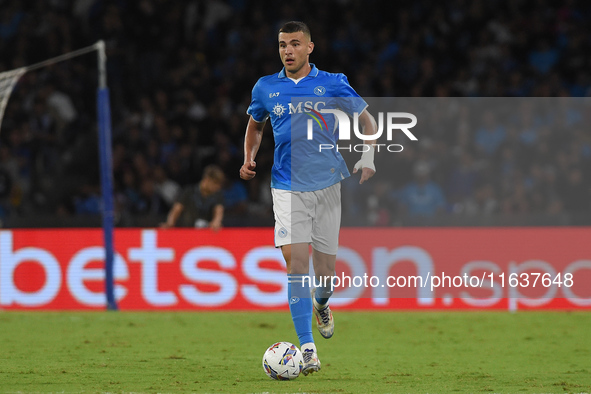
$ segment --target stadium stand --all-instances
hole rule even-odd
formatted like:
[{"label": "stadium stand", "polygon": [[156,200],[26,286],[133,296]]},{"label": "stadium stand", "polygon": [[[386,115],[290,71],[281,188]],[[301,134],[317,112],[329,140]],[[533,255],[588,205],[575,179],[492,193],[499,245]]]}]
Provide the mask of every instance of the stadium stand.
[{"label": "stadium stand", "polygon": [[[198,181],[204,167],[212,163],[222,166],[229,180],[226,226],[272,225],[273,221],[268,183],[273,151],[269,128],[257,159],[258,176],[247,184],[238,178],[251,88],[260,76],[277,72],[281,68],[275,38],[279,25],[288,20],[305,20],[310,26],[316,47],[311,59],[322,69],[346,74],[355,90],[366,97],[588,97],[591,89],[591,3],[584,0],[498,0],[404,1],[346,0],[294,4],[271,1],[61,0],[39,1],[2,0],[0,6],[0,72],[27,65],[94,43],[98,39],[106,40],[113,121],[113,159],[118,226],[155,226],[165,217],[176,190]],[[376,176],[363,190],[351,185],[344,188],[344,225],[406,226],[411,225],[591,225],[591,133],[581,125],[588,123],[588,112],[569,134],[535,127],[512,130],[483,130],[433,138],[397,156],[388,179]],[[25,74],[16,87],[7,106],[0,135],[0,219],[5,227],[100,226],[100,202],[95,116],[96,62],[91,55]],[[427,177],[436,196],[437,207],[410,207],[414,177]]]}]

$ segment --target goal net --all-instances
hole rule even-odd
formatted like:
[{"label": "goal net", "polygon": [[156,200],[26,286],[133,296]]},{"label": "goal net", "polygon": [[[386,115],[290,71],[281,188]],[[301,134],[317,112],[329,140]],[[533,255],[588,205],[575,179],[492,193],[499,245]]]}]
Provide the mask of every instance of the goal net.
[{"label": "goal net", "polygon": [[111,122],[109,94],[106,82],[106,66],[105,43],[101,40],[93,45],[74,51],[28,66],[0,73],[0,132],[2,127],[6,106],[13,91],[20,78],[27,72],[52,65],[88,53],[96,52],[98,61],[98,88],[96,98],[100,178],[101,182],[102,216],[102,223],[104,239],[105,261],[105,304],[107,309],[116,310],[117,306],[114,295],[113,272],[114,251],[113,232],[114,222],[113,185],[111,143]]},{"label": "goal net", "polygon": [[2,122],[3,117],[6,106],[13,89],[16,84],[21,76],[28,70],[25,67],[13,70],[0,73],[0,127]]}]

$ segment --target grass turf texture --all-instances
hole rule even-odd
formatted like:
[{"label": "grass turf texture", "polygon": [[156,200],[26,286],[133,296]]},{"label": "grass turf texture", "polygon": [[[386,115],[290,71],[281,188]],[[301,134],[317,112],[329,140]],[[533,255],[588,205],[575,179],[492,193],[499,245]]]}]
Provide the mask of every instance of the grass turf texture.
[{"label": "grass turf texture", "polygon": [[459,392],[536,393],[591,392],[589,329],[591,325],[591,313],[520,312],[515,314],[504,312],[335,312],[336,329],[334,338],[325,340],[315,333],[323,368],[319,373],[285,382],[270,380],[263,372],[261,361],[265,349],[275,341],[297,341],[287,309],[285,312],[242,313],[215,312],[153,313],[109,312],[71,313],[47,312],[0,312],[0,392],[174,392],[223,393],[270,392],[274,393],[305,392],[358,393],[363,392],[402,392],[406,393]]}]

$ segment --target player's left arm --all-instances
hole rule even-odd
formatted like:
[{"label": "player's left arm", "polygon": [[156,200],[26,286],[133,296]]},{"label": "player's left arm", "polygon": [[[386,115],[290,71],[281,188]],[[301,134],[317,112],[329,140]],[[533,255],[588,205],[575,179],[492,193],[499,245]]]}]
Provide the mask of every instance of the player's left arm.
[{"label": "player's left arm", "polygon": [[[361,168],[360,184],[362,184],[374,175],[376,171],[374,163],[375,143],[375,139],[368,139],[363,141],[367,148],[365,148],[360,160],[355,165],[353,171],[354,175]],[[374,117],[366,109],[359,115],[359,124],[364,135],[373,135],[377,133],[377,125]]]},{"label": "player's left arm", "polygon": [[218,204],[214,206],[213,213],[213,218],[210,223],[210,228],[215,231],[217,231],[222,227],[222,223],[224,212],[224,208],[222,204]]}]

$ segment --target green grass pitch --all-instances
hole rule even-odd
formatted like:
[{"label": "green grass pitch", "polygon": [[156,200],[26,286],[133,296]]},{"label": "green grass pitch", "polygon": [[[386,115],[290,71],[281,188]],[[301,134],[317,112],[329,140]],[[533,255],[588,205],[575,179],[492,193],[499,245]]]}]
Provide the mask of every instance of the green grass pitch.
[{"label": "green grass pitch", "polygon": [[285,382],[270,380],[263,372],[261,361],[265,349],[275,341],[297,342],[288,310],[281,312],[87,312],[0,312],[0,392],[122,392],[273,393],[313,392],[328,393],[472,393],[483,392],[506,393],[538,393],[591,392],[591,347],[589,338],[591,313],[579,312],[365,312],[335,311],[336,330],[333,339],[324,340],[315,332],[322,368],[319,373]]}]

